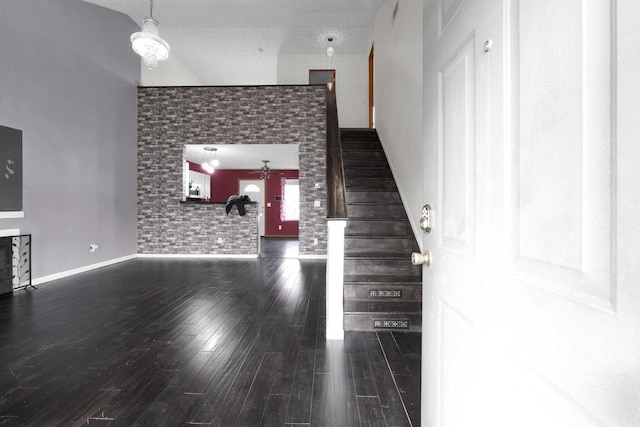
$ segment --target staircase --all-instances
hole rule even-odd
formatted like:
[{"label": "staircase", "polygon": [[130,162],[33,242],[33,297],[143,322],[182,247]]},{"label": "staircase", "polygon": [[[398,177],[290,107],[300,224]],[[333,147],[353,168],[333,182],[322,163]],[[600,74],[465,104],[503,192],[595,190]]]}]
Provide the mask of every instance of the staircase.
[{"label": "staircase", "polygon": [[411,253],[419,250],[380,141],[374,129],[340,129],[344,167],[348,218],[345,233],[344,295],[344,331],[368,331],[391,330],[421,331],[421,307],[422,273],[421,267],[413,266],[410,261]]}]

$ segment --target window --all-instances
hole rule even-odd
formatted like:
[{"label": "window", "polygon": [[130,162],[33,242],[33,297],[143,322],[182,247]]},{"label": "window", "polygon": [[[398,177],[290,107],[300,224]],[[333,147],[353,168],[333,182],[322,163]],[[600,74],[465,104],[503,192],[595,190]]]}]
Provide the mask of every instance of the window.
[{"label": "window", "polygon": [[299,179],[283,179],[284,183],[283,188],[283,196],[281,214],[281,219],[284,221],[299,221]]}]

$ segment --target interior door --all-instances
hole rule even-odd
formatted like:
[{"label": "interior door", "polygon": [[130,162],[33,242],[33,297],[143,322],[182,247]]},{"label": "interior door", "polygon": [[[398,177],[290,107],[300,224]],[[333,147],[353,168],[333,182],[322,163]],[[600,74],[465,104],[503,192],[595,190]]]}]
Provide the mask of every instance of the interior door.
[{"label": "interior door", "polygon": [[617,169],[615,133],[615,1],[539,0],[485,1],[441,0],[425,3],[425,200],[435,208],[434,230],[423,237],[423,247],[433,253],[433,264],[424,273],[423,426],[574,426],[639,425],[640,390],[638,346],[639,294],[619,278],[632,276],[618,265],[618,249],[621,242],[637,251],[638,244],[619,234],[616,200],[632,197],[616,188],[616,183],[639,177],[637,171]]},{"label": "interior door", "polygon": [[[265,233],[265,182],[261,178],[256,180],[239,180],[239,194],[248,195],[252,201],[258,201],[258,227],[259,237],[264,237]],[[251,185],[256,187],[248,187]]]}]

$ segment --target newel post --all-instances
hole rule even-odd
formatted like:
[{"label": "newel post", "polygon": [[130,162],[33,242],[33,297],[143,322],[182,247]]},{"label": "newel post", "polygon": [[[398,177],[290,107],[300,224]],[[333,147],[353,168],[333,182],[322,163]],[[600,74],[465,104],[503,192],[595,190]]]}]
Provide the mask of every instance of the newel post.
[{"label": "newel post", "polygon": [[346,224],[346,220],[341,219],[339,220],[328,220],[327,253],[326,282],[326,339],[331,340],[344,340],[344,335],[343,320],[344,316],[343,299],[344,251],[344,237]]}]

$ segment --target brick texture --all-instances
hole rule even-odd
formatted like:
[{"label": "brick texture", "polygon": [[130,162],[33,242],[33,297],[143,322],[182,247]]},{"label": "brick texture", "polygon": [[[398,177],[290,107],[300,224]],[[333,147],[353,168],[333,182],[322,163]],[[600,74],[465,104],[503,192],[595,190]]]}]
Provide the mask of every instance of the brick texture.
[{"label": "brick texture", "polygon": [[[300,180],[301,194],[299,233],[301,255],[326,255],[326,121],[325,88],[321,86],[258,86],[250,87],[139,87],[138,124],[138,251],[142,254],[257,254],[257,210],[255,205],[248,206],[246,216],[240,217],[235,210],[227,216],[223,205],[194,205],[182,204],[184,144],[299,144]],[[321,200],[322,207],[314,207],[314,200]]]}]

